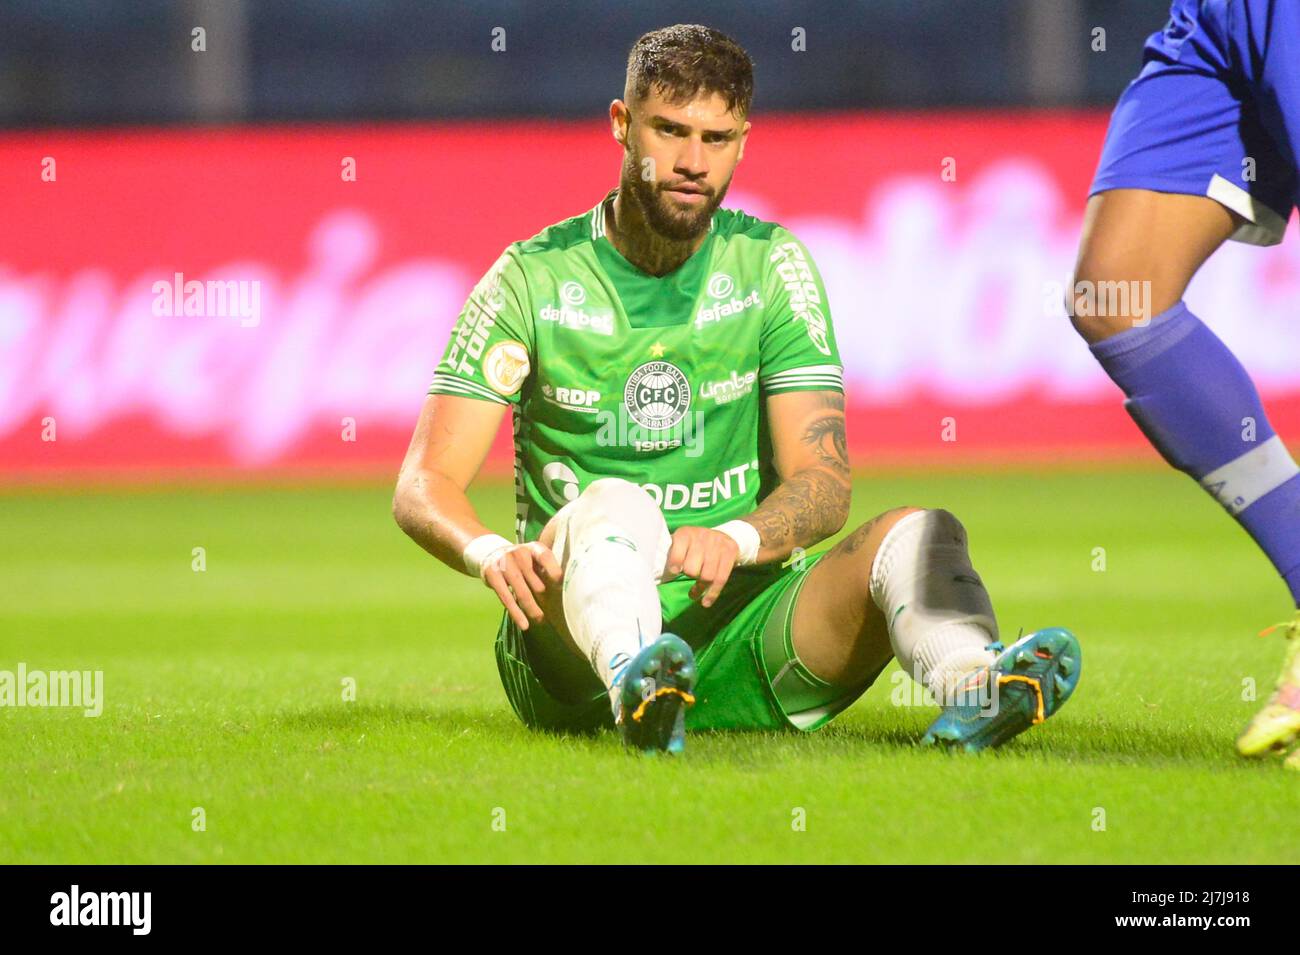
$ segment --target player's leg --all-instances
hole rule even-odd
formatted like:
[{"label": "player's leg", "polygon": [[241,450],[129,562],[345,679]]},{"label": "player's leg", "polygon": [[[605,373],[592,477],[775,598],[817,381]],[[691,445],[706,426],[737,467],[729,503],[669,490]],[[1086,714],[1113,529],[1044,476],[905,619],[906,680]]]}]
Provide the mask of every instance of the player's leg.
[{"label": "player's leg", "polygon": [[636,748],[680,750],[683,744],[684,708],[693,702],[694,662],[691,647],[674,635],[662,633],[661,608],[657,589],[672,539],[657,504],[640,487],[622,479],[603,478],[592,483],[549,522],[540,539],[554,550],[563,569],[561,612],[556,614],[553,600],[547,601],[555,629],[571,657],[586,661],[609,693],[611,707],[628,743]]},{"label": "player's leg", "polygon": [[1105,370],[1126,395],[1125,407],[1149,440],[1173,466],[1193,477],[1233,515],[1269,556],[1300,606],[1300,470],[1272,427],[1251,378],[1233,354],[1181,301],[1186,285],[1202,262],[1231,235],[1239,219],[1209,198],[1120,189],[1096,195],[1091,199],[1076,278],[1087,289],[1113,282],[1149,281],[1155,315],[1148,320],[1133,313],[1075,316],[1074,323]]},{"label": "player's leg", "polygon": [[[840,697],[825,711],[830,715],[843,708],[845,696],[855,687],[860,694],[893,655],[905,671],[930,689],[945,708],[925,740],[977,749],[998,744],[1052,714],[1070,696],[1079,677],[1079,649],[1072,635],[1060,629],[1030,634],[1005,651],[997,641],[997,625],[989,595],[970,561],[965,530],[955,516],[944,510],[903,508],[883,514],[857,529],[823,557],[809,573],[795,607],[791,629],[793,664],[772,683],[778,699],[794,690],[801,696],[820,684],[823,695]],[[781,682],[794,676],[809,686],[783,687]]]},{"label": "player's leg", "polygon": [[[1251,16],[1243,26],[1252,34],[1250,40],[1252,47],[1268,50],[1259,67],[1257,91],[1263,125],[1271,131],[1288,165],[1294,170],[1300,170],[1300,71],[1295,67],[1300,61],[1300,7],[1291,3],[1270,5],[1266,17]],[[1288,639],[1284,662],[1275,691],[1238,740],[1238,750],[1249,755],[1286,746],[1300,729],[1300,609],[1291,621],[1279,628]],[[1296,749],[1286,761],[1287,768],[1300,771],[1300,749]],[[1295,200],[1300,205],[1300,175],[1297,175]]]},{"label": "player's leg", "polygon": [[1116,189],[1094,194],[1087,204],[1069,309],[1074,328],[1091,346],[1120,333],[1149,326],[1156,315],[1162,315],[1179,304],[1193,276],[1205,262],[1244,222],[1243,218],[1209,197],[1133,189]]},{"label": "player's leg", "polygon": [[[1165,460],[1203,485],[1251,535],[1284,578],[1294,603],[1300,604],[1300,470],[1267,419],[1255,386],[1235,356],[1181,301],[1189,280],[1209,255],[1230,237],[1263,245],[1279,242],[1297,193],[1294,148],[1280,120],[1279,83],[1269,84],[1252,50],[1269,49],[1269,63],[1279,45],[1248,32],[1263,29],[1284,45],[1296,41],[1273,14],[1295,16],[1293,7],[1246,0],[1235,8],[1177,0],[1170,25],[1148,41],[1146,66],[1116,106],[1093,187],[1077,270],[1074,324],[1106,371],[1126,395],[1126,408]],[[1274,720],[1276,699],[1238,743],[1247,754],[1278,743],[1300,729],[1300,709],[1285,720]],[[1103,296],[1102,289],[1150,289],[1149,302],[1144,295]],[[1294,72],[1294,59],[1279,63],[1280,78]],[[1297,669],[1293,642],[1287,670]],[[1134,300],[1150,306],[1141,313],[1131,305]]]},{"label": "player's leg", "polygon": [[[1295,604],[1300,605],[1300,470],[1270,424],[1254,384],[1234,354],[1180,302],[1186,285],[1205,259],[1230,236],[1242,219],[1210,198],[1119,189],[1094,196],[1090,202],[1077,274],[1086,289],[1105,282],[1151,281],[1154,317],[1147,321],[1134,314],[1076,317],[1074,322],[1103,367],[1127,397],[1124,405],[1147,437],[1171,465],[1197,480],[1249,533],[1283,576]],[[1253,756],[1288,744],[1300,728],[1300,626],[1285,629],[1291,637],[1278,690],[1237,740],[1240,753]]]}]

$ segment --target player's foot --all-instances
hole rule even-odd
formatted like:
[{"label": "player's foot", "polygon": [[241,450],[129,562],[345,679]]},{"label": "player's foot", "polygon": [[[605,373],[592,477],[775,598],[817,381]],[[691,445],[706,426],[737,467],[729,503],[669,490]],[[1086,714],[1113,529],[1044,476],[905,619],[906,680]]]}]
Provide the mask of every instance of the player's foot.
[{"label": "player's foot", "polygon": [[1065,628],[1048,628],[1025,636],[1004,650],[997,642],[990,648],[1000,652],[991,666],[971,674],[959,689],[953,705],[947,705],[922,739],[923,744],[975,751],[1000,745],[1031,726],[1041,723],[1059,709],[1075,690],[1081,674],[1081,651],[1077,638]]},{"label": "player's foot", "polygon": [[693,652],[688,644],[676,635],[664,633],[650,645],[643,648],[631,661],[621,679],[618,722],[626,747],[646,752],[665,751],[678,754],[685,748],[685,710],[696,701],[692,693],[697,677]]},{"label": "player's foot", "polygon": [[[1283,667],[1274,692],[1264,707],[1255,715],[1236,741],[1238,752],[1245,756],[1259,756],[1271,751],[1283,751],[1300,733],[1300,610],[1292,620],[1266,629],[1261,635],[1270,633],[1277,629],[1283,629],[1287,644]],[[1300,769],[1300,757],[1294,754],[1286,762],[1287,768]]]}]

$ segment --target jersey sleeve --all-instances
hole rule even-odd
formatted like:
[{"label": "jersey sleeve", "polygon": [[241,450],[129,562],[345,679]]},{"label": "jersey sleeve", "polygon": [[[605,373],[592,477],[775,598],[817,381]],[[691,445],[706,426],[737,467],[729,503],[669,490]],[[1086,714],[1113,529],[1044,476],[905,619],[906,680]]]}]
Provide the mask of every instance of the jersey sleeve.
[{"label": "jersey sleeve", "polygon": [[472,290],[451,331],[446,351],[435,371],[428,393],[456,395],[507,404],[518,404],[527,377],[535,365],[534,335],[529,312],[529,298],[519,254],[513,246],[507,248]]},{"label": "jersey sleeve", "polygon": [[769,245],[764,281],[765,303],[763,326],[760,337],[759,383],[765,393],[806,390],[831,390],[843,393],[843,370],[834,336],[829,305],[822,279],[806,247],[787,230],[778,226],[773,232]]}]

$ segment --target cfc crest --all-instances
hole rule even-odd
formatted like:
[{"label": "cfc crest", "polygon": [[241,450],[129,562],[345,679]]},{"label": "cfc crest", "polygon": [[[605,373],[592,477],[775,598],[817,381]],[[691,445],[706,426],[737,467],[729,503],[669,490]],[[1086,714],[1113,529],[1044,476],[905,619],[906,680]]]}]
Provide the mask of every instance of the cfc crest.
[{"label": "cfc crest", "polygon": [[633,371],[627,380],[624,393],[624,404],[631,418],[647,430],[663,430],[675,426],[685,417],[691,401],[691,387],[682,371],[670,362],[656,360],[643,363]]}]

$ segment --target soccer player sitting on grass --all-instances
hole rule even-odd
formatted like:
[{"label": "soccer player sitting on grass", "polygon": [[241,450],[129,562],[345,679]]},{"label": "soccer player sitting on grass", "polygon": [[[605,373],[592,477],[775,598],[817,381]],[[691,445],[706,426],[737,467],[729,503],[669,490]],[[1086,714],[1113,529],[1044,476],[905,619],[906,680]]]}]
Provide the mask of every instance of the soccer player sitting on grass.
[{"label": "soccer player sitting on grass", "polygon": [[[495,648],[501,680],[516,714],[530,727],[571,732],[618,726],[627,745],[645,751],[682,749],[685,729],[818,729],[860,697],[893,657],[947,704],[924,740],[974,750],[998,744],[1054,713],[1073,691],[1080,673],[1079,645],[1065,629],[1043,629],[1003,649],[988,594],[969,560],[965,530],[951,512],[908,507],[877,515],[830,550],[804,558],[803,551],[840,530],[849,513],[851,479],[846,450],[842,373],[823,283],[805,247],[784,227],[720,207],[744,150],[753,80],[750,58],[733,40],[704,26],[675,26],[644,35],[631,49],[624,96],[609,108],[613,135],[624,151],[619,185],[589,210],[508,247],[472,292],[436,371],[395,490],[394,517],[415,542],[452,567],[482,578],[505,606]],[[516,544],[496,536],[480,521],[464,493],[481,466],[507,407],[514,413]]]},{"label": "soccer player sitting on grass", "polygon": [[[1125,407],[1146,436],[1171,465],[1195,478],[1244,527],[1284,578],[1294,605],[1300,606],[1300,469],[1270,424],[1254,384],[1238,360],[1182,301],[1191,277],[1227,239],[1265,245],[1280,243],[1289,215],[1300,199],[1300,3],[1295,0],[1174,0],[1168,25],[1147,39],[1144,66],[1114,110],[1088,204],[1077,265],[1073,322],[1101,365],[1126,396]],[[1281,628],[1289,640],[1276,691],[1238,738],[1237,749],[1248,757],[1286,748],[1300,732],[1300,613]],[[1115,296],[1115,307],[1098,308],[1098,288],[1139,288],[1146,282],[1151,294]],[[1300,748],[1285,765],[1300,770]]]}]

